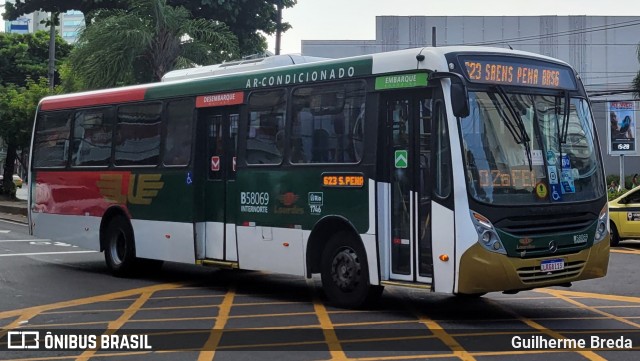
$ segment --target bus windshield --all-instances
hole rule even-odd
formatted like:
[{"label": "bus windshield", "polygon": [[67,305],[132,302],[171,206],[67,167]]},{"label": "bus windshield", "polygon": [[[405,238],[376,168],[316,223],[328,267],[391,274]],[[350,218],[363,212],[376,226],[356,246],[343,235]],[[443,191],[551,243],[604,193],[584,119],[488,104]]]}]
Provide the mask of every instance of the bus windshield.
[{"label": "bus windshield", "polygon": [[[598,160],[598,153],[591,115],[586,98],[570,98],[561,94],[547,95],[502,91],[497,85],[485,91],[469,92],[470,110],[469,116],[459,119],[468,188],[471,196],[480,202],[499,205],[531,204],[586,201],[603,197],[605,190],[602,170]],[[569,98],[569,108],[565,105]]]}]

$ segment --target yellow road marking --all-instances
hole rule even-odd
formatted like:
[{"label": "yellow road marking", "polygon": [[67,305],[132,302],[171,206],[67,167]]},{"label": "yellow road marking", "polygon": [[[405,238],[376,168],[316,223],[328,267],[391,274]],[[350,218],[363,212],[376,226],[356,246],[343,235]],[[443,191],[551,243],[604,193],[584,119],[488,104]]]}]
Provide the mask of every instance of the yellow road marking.
[{"label": "yellow road marking", "polygon": [[391,321],[372,321],[368,322],[366,321],[362,322],[342,323],[334,323],[334,326],[341,327],[365,326],[370,325],[376,325],[399,324],[412,324],[419,323],[419,321],[417,320],[393,320]]},{"label": "yellow road marking", "polygon": [[[518,314],[514,311],[510,309],[503,306],[496,302],[491,302],[499,305],[499,307],[512,315],[517,319],[530,327],[542,332],[552,337],[557,339],[561,339],[565,338],[561,333],[551,330],[532,320],[524,317]],[[592,351],[586,351],[576,350],[574,351],[588,359],[594,361],[606,361],[606,359],[600,356]],[[530,351],[519,351],[523,354]]]},{"label": "yellow road marking", "polygon": [[[153,292],[145,292],[140,295],[138,299],[131,304],[123,313],[119,318],[114,321],[109,323],[106,332],[102,335],[112,335],[123,326],[126,322],[130,320],[133,316],[151,296]],[[76,361],[80,361],[89,360],[97,351],[95,350],[88,350],[79,355]]]},{"label": "yellow road marking", "polygon": [[585,298],[603,300],[624,302],[631,303],[640,303],[640,297],[614,295],[574,291],[558,290],[544,288],[533,290],[536,292],[545,293],[555,295],[562,295],[574,298],[578,297]]},{"label": "yellow road marking", "polygon": [[334,326],[324,305],[319,298],[315,290],[315,286],[312,280],[308,279],[306,282],[312,295],[313,306],[324,335],[325,342],[328,346],[332,361],[333,360],[347,360],[347,357],[336,334]]},{"label": "yellow road marking", "polygon": [[633,254],[640,255],[640,250],[627,250],[615,249],[611,249],[610,252],[613,253],[629,254]]},{"label": "yellow road marking", "polygon": [[290,313],[279,313],[275,314],[271,313],[265,314],[257,314],[243,315],[229,316],[229,318],[237,319],[250,318],[274,317],[287,317],[292,316],[309,315],[313,315],[316,313],[314,312],[294,312]]},{"label": "yellow road marking", "polygon": [[587,305],[585,305],[566,296],[562,294],[557,293],[553,290],[549,289],[550,290],[543,290],[548,293],[553,295],[582,309],[583,309],[600,314],[604,316],[635,327],[640,329],[640,324],[634,322],[626,319],[622,317],[614,315]]},{"label": "yellow road marking", "polygon": [[[152,300],[156,300],[175,299],[180,299],[201,298],[221,298],[225,296],[226,295],[185,295],[183,296],[160,296],[152,297]],[[179,289],[182,290],[182,288]]]},{"label": "yellow road marking", "polygon": [[30,312],[26,312],[18,317],[18,318],[6,326],[3,327],[4,330],[0,331],[0,339],[4,337],[10,330],[17,328],[26,321],[27,321],[33,317],[38,313],[32,311]]},{"label": "yellow road marking", "polygon": [[221,339],[223,331],[229,318],[230,312],[236,292],[235,287],[231,286],[228,290],[222,302],[219,307],[218,315],[214,326],[211,330],[208,338],[198,356],[198,361],[209,361],[213,360],[217,348]]},{"label": "yellow road marking", "polygon": [[[457,357],[465,361],[471,361],[476,359],[471,354],[446,331],[435,321],[434,321],[415,308],[414,305],[409,303],[405,300],[402,302],[409,307],[407,308],[417,317],[419,322],[425,325],[433,334],[437,338],[453,351],[453,356]],[[394,293],[391,289],[390,292]]]},{"label": "yellow road marking", "polygon": [[216,319],[216,317],[214,316],[204,316],[200,317],[195,317],[173,318],[165,318],[159,319],[161,318],[147,319],[140,319],[132,320],[129,322],[162,322],[183,321],[204,320]]},{"label": "yellow road marking", "polygon": [[[146,307],[141,309],[141,311],[154,311],[163,310],[192,309],[205,308],[218,307],[218,304],[212,304],[210,305],[203,305],[181,306],[153,307]],[[126,309],[122,308],[120,309],[99,309],[79,310],[57,311],[50,311],[40,313],[46,315],[58,314],[77,313],[89,313],[112,312],[121,312]]]},{"label": "yellow road marking", "polygon": [[88,304],[104,301],[112,300],[115,298],[129,297],[148,292],[152,293],[156,291],[163,290],[174,289],[182,286],[182,284],[176,283],[168,283],[157,285],[133,289],[84,298],[65,301],[49,304],[0,312],[0,319],[18,316],[27,313],[39,314],[39,313],[51,310]]},{"label": "yellow road marking", "polygon": [[[326,341],[295,341],[293,342],[270,343],[264,344],[247,344],[224,346],[219,347],[220,350],[225,349],[250,348],[268,347],[297,346],[313,345],[322,344],[326,344]],[[414,336],[390,337],[358,339],[340,340],[341,343],[360,343],[383,342],[390,341],[413,340],[433,339],[437,337],[433,335],[424,335],[422,336]]]},{"label": "yellow road marking", "polygon": [[243,303],[238,303],[234,304],[234,307],[255,306],[270,305],[279,305],[300,304],[307,304],[302,302],[284,301],[275,301],[273,302],[263,302]]}]

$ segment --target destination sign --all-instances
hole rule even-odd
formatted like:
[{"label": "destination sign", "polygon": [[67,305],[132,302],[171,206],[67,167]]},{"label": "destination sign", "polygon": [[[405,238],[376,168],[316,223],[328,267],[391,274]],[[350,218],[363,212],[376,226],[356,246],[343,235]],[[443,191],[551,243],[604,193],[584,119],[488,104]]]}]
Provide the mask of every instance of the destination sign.
[{"label": "destination sign", "polygon": [[573,73],[569,68],[549,63],[527,59],[522,60],[513,58],[483,57],[461,57],[461,61],[464,66],[465,75],[470,82],[506,85],[538,87],[575,90],[576,86]]},{"label": "destination sign", "polygon": [[333,173],[323,173],[322,176],[322,185],[325,187],[357,187],[359,188],[364,186],[364,176],[361,174],[355,174]]},{"label": "destination sign", "polygon": [[504,187],[513,188],[528,188],[535,187],[537,182],[535,171],[514,169],[509,172],[502,172],[498,170],[479,170],[479,185],[484,188],[489,187],[500,188]]}]

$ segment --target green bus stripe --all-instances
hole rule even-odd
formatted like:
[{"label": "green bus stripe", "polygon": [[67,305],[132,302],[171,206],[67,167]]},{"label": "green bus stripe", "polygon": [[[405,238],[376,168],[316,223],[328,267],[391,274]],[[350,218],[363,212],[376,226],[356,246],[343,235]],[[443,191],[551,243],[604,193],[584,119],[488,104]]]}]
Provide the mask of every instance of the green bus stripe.
[{"label": "green bus stripe", "polygon": [[275,86],[306,84],[323,81],[341,80],[365,76],[372,74],[372,56],[348,61],[334,61],[291,66],[274,68],[261,71],[255,71],[239,74],[233,74],[217,77],[201,78],[180,82],[169,82],[149,88],[145,95],[145,100],[153,100],[166,98],[234,90],[252,90]]}]

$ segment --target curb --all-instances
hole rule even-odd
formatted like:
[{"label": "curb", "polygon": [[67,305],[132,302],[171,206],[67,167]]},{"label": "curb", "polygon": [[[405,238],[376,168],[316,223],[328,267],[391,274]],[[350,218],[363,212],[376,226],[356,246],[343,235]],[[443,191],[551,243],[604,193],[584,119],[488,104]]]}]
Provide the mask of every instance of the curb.
[{"label": "curb", "polygon": [[10,214],[0,214],[0,220],[2,221],[6,221],[23,224],[23,225],[27,226],[28,225],[28,221],[26,217],[18,215]]},{"label": "curb", "polygon": [[28,213],[26,205],[25,206],[21,206],[17,205],[16,206],[4,204],[0,204],[0,213],[6,213],[18,215],[27,216]]}]

